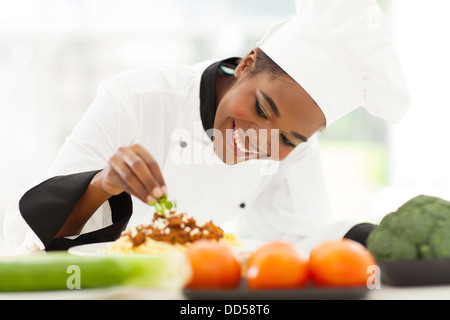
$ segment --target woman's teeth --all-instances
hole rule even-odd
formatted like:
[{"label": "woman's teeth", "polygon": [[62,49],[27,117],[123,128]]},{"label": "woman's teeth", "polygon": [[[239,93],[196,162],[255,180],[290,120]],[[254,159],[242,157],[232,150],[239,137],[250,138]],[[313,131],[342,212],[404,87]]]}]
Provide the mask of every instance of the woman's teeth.
[{"label": "woman's teeth", "polygon": [[246,149],[245,144],[245,142],[243,142],[239,139],[239,135],[238,135],[236,127],[234,127],[234,140],[237,147],[241,152],[246,153],[250,153],[250,151]]},{"label": "woman's teeth", "polygon": [[240,151],[246,153],[248,152],[243,144],[241,143],[237,134],[235,130],[234,132],[234,140],[237,147]]}]

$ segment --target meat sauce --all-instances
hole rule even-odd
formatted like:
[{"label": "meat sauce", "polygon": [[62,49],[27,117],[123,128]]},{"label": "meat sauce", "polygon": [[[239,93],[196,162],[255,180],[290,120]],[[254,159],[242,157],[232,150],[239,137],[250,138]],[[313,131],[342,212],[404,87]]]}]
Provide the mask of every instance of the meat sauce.
[{"label": "meat sauce", "polygon": [[157,241],[161,241],[172,244],[179,244],[183,245],[189,243],[202,239],[220,240],[224,235],[223,230],[217,226],[211,221],[204,223],[197,223],[193,217],[185,213],[171,212],[165,216],[162,216],[155,212],[152,222],[146,225],[141,225],[124,232],[122,236],[128,236],[132,242],[134,247],[138,246],[145,242],[147,237]]}]

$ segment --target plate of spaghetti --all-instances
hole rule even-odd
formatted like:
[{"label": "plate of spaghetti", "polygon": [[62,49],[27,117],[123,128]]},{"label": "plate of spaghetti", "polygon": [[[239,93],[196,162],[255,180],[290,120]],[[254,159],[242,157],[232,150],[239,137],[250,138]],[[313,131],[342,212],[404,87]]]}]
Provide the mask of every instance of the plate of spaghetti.
[{"label": "plate of spaghetti", "polygon": [[167,211],[164,215],[155,212],[152,220],[148,223],[139,225],[125,230],[117,240],[112,242],[95,243],[76,246],[69,249],[69,253],[80,256],[105,255],[128,255],[132,254],[143,255],[154,255],[173,254],[185,252],[193,242],[204,239],[215,241],[229,247],[239,254],[253,251],[264,242],[252,239],[240,239],[235,233],[226,233],[211,221],[205,222],[198,222],[190,215],[186,213],[180,213],[175,210]]}]

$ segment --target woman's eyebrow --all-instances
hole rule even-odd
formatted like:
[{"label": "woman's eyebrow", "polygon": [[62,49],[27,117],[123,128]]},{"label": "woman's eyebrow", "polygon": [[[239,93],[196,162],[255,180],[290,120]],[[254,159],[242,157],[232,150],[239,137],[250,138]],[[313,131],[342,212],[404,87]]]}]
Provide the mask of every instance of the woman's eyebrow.
[{"label": "woman's eyebrow", "polygon": [[281,116],[280,115],[279,110],[277,106],[271,97],[270,97],[265,93],[262,91],[260,91],[265,100],[267,101],[271,108],[274,114],[277,118]]}]

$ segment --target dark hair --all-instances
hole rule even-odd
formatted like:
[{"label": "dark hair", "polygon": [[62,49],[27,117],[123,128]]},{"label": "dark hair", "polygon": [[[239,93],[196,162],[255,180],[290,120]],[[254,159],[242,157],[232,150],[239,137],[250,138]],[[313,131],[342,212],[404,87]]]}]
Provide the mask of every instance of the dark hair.
[{"label": "dark hair", "polygon": [[286,72],[267,55],[262,49],[258,48],[257,51],[257,58],[253,68],[252,71],[253,74],[256,74],[260,72],[265,72],[269,73],[271,81],[272,80],[274,80],[280,77],[287,77],[293,80]]}]

